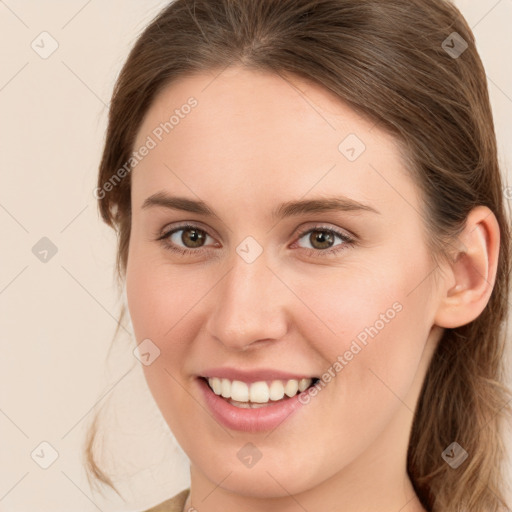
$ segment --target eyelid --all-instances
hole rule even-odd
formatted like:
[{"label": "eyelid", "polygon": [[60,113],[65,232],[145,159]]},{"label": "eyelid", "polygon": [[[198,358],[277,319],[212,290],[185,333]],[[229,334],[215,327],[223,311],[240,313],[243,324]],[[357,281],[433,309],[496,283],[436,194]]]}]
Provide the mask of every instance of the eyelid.
[{"label": "eyelid", "polygon": [[181,229],[192,228],[190,229],[196,228],[204,232],[213,237],[210,233],[211,229],[203,224],[199,221],[185,221],[179,222],[167,224],[162,228],[156,232],[156,237],[163,237],[169,235],[171,231],[176,231]]},{"label": "eyelid", "polygon": [[337,227],[333,226],[329,226],[324,223],[313,223],[314,225],[307,227],[302,228],[297,231],[295,236],[299,238],[312,231],[327,231],[332,232],[344,239],[349,239],[355,241],[356,236],[350,232],[344,229]]}]

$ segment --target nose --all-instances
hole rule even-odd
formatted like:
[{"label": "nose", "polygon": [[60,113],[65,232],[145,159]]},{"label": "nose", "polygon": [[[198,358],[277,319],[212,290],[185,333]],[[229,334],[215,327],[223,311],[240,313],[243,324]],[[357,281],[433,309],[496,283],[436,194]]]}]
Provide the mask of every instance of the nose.
[{"label": "nose", "polygon": [[215,288],[214,306],[207,322],[208,333],[218,341],[230,349],[243,350],[281,339],[287,332],[289,318],[286,301],[290,301],[292,294],[267,265],[264,253],[252,263],[248,263],[235,253],[233,260],[233,264],[228,272]]}]

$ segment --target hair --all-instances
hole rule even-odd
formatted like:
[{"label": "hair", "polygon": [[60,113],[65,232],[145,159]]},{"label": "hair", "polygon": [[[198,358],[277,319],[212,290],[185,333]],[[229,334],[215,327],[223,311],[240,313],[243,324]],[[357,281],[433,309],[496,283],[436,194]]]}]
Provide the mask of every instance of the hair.
[{"label": "hair", "polygon": [[[507,506],[502,468],[507,457],[503,439],[506,418],[511,415],[511,391],[507,388],[504,361],[508,324],[507,311],[510,265],[510,232],[498,159],[496,138],[484,67],[476,49],[474,35],[460,11],[447,0],[176,0],[163,9],[139,36],[118,77],[111,102],[106,138],[98,176],[99,190],[130,160],[137,131],[157,95],[178,78],[237,65],[253,70],[300,77],[326,88],[355,110],[394,136],[411,176],[422,194],[422,212],[429,250],[435,262],[450,261],[450,249],[465,226],[468,214],[477,205],[486,205],[495,215],[501,232],[496,280],[487,305],[475,320],[457,328],[445,329],[430,363],[414,415],[407,456],[407,473],[422,504],[430,512],[495,511]],[[131,225],[130,172],[106,193],[99,195],[98,207],[103,221],[116,230],[117,237],[117,279],[122,283],[126,270]],[[87,471],[99,481],[115,489],[113,482],[95,460],[93,445],[97,428],[92,424],[84,448]],[[441,453],[455,440],[469,453],[468,460],[454,471],[443,459]],[[458,57],[449,54],[442,43],[455,31],[467,42],[468,48]],[[122,306],[121,320],[127,310]]]}]

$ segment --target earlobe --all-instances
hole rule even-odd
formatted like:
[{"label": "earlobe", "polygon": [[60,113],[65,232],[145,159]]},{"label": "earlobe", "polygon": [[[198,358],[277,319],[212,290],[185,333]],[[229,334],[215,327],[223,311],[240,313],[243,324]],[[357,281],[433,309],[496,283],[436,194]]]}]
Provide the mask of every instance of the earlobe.
[{"label": "earlobe", "polygon": [[448,279],[444,280],[445,286],[440,288],[441,296],[434,322],[438,326],[446,328],[455,328],[469,323],[479,316],[486,306],[488,302],[493,289],[496,275],[499,251],[500,235],[499,225],[495,216],[491,210],[484,206],[478,206],[472,210],[468,216],[464,230],[458,237],[461,247],[447,270]]}]

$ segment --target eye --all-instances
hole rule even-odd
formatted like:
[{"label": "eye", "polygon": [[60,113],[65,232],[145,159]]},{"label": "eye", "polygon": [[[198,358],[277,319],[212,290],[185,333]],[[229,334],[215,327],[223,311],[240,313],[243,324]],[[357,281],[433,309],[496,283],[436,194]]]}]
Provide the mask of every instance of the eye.
[{"label": "eye", "polygon": [[[311,254],[316,256],[318,255],[322,256],[326,254],[333,254],[345,249],[345,247],[354,243],[354,239],[340,231],[322,226],[318,226],[299,233],[299,240],[304,239],[310,246],[305,248]],[[335,245],[336,238],[342,242]]]},{"label": "eye", "polygon": [[209,237],[213,240],[205,231],[192,224],[186,224],[167,231],[157,239],[168,249],[183,254],[199,253],[205,250],[203,245]]},{"label": "eye", "polygon": [[[170,250],[183,255],[197,255],[207,250],[206,243],[209,239],[214,240],[206,231],[193,224],[187,224],[181,226],[175,227],[163,233],[157,240],[161,242],[166,249]],[[356,242],[353,238],[344,233],[335,229],[322,226],[316,226],[299,233],[298,241],[305,238],[310,247],[301,247],[307,251],[308,255],[317,256],[326,256],[334,254],[346,248]],[[337,238],[341,243],[335,244]],[[218,242],[214,246],[219,247]],[[292,246],[297,244],[296,241]]]}]

